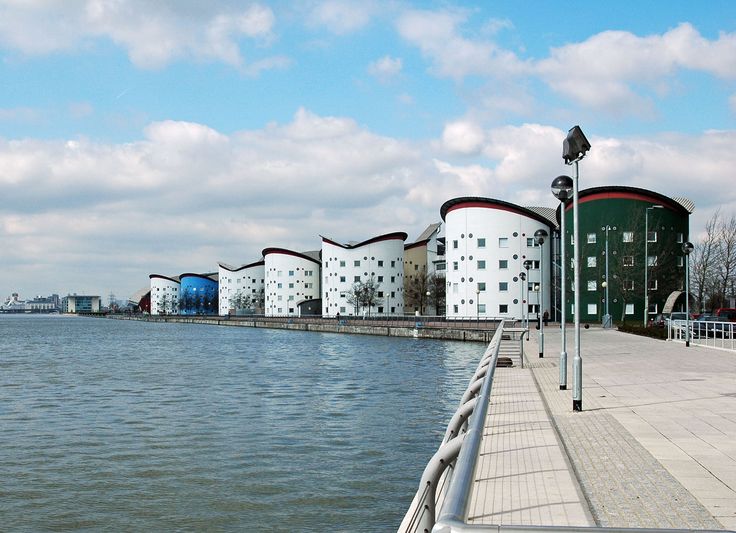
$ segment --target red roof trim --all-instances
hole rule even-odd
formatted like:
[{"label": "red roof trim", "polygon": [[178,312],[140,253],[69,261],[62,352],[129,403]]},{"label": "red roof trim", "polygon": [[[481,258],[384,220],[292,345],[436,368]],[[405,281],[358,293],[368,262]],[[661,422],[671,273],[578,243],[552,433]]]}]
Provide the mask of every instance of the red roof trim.
[{"label": "red roof trim", "polygon": [[431,239],[425,239],[423,240],[414,242],[414,243],[405,244],[404,246],[404,250],[408,250],[421,246],[425,246],[429,243]]},{"label": "red roof trim", "polygon": [[[609,192],[596,192],[586,195],[580,194],[578,202],[580,204],[592,201],[608,200],[613,199],[620,199],[631,200],[663,205],[664,207],[674,211],[679,211],[685,208],[675,204],[673,201],[659,195],[649,195],[644,193],[621,191],[613,191]],[[568,211],[571,210],[573,205],[571,200],[564,210]]]},{"label": "red roof trim", "polygon": [[408,238],[408,234],[404,232],[395,232],[377,236],[353,245],[344,245],[326,237],[322,236],[323,243],[327,243],[346,249],[356,249],[366,245],[378,242],[390,240],[399,240],[404,241]]},{"label": "red roof trim", "polygon": [[313,258],[303,254],[290,250],[281,248],[273,247],[269,247],[271,248],[266,248],[261,252],[265,259],[265,257],[270,254],[277,254],[288,255],[304,259],[315,263],[321,266],[321,262]]},{"label": "red roof trim", "polygon": [[265,261],[260,259],[259,261],[241,266],[236,268],[230,268],[226,265],[222,263],[218,263],[219,266],[228,271],[233,272],[238,272],[242,270],[257,266],[264,265]]},{"label": "red roof trim", "polygon": [[216,284],[218,284],[218,281],[213,279],[207,275],[200,274],[196,273],[184,273],[180,275],[180,279],[182,279],[186,277],[195,277],[207,280]]},{"label": "red roof trim", "polygon": [[180,281],[167,276],[165,276],[157,274],[153,274],[149,275],[149,279],[152,279],[157,278],[167,280],[175,283],[179,283],[180,285]]}]

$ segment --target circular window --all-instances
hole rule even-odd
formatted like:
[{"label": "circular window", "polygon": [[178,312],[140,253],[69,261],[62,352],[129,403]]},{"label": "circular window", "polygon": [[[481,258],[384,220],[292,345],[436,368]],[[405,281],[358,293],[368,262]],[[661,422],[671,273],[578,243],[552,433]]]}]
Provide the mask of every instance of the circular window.
[{"label": "circular window", "polygon": [[518,304],[518,299],[514,299],[513,302],[514,304]]},{"label": "circular window", "polygon": [[469,304],[473,304],[474,303],[472,298],[471,300],[470,298],[469,303]]},{"label": "circular window", "polygon": [[467,236],[470,238],[474,237],[473,236],[473,234],[471,233]]},{"label": "circular window", "polygon": [[516,259],[514,260],[518,259],[518,254],[514,254],[513,257],[513,259]]},{"label": "circular window", "polygon": [[518,277],[514,277],[513,280],[515,282],[519,281],[518,280]]},{"label": "circular window", "polygon": [[464,282],[465,280],[465,278],[463,277],[461,277],[461,282]]},{"label": "circular window", "polygon": [[461,256],[460,260],[461,258],[461,261],[464,261],[465,257],[463,256]]},{"label": "circular window", "polygon": [[473,255],[469,256],[469,260],[473,261],[471,260],[473,260],[473,256],[471,256]]},{"label": "circular window", "polygon": [[465,300],[463,299],[461,299],[461,304],[464,304],[465,302]]},{"label": "circular window", "polygon": [[471,276],[468,281],[471,282],[473,282],[473,278]]},{"label": "circular window", "polygon": [[513,235],[513,237],[518,237],[518,232],[514,232]]}]

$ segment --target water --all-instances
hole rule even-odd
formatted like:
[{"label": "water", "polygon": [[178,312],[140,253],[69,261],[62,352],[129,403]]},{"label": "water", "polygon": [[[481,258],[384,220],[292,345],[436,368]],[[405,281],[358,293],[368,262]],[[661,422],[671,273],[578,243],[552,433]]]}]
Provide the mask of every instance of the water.
[{"label": "water", "polygon": [[425,464],[437,448],[446,425],[484,349],[480,344],[270,330],[137,322],[52,316],[1,316],[0,329],[3,351],[0,361],[0,522],[3,530],[216,531],[395,531],[412,497]]}]

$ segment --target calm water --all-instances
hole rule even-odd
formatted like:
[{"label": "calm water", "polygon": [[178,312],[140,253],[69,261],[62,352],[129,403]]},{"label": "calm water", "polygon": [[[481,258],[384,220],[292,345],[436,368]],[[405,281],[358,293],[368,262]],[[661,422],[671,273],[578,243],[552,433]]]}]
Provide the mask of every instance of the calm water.
[{"label": "calm water", "polygon": [[60,317],[0,316],[0,528],[4,530],[80,530],[139,531],[147,530],[356,531],[395,531],[412,497],[425,464],[437,447],[445,427],[483,351],[483,345],[422,340]]}]

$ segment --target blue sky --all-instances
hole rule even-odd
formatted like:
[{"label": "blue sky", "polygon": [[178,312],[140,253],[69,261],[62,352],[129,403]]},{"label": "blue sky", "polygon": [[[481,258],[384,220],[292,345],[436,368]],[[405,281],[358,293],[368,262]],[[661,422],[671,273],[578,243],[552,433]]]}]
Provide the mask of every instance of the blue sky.
[{"label": "blue sky", "polygon": [[548,188],[553,176],[570,171],[560,160],[561,142],[568,128],[579,123],[594,146],[581,167],[581,186],[635,185],[694,200],[693,239],[716,208],[728,214],[736,211],[733,174],[736,159],[736,9],[732,2],[598,2],[579,9],[566,2],[432,2],[313,0],[284,2],[96,0],[25,2],[0,0],[0,250],[0,265],[9,273],[0,284],[0,297],[17,290],[25,297],[52,291],[128,295],[148,282],[147,274],[215,270],[218,259],[235,264],[253,261],[267,245],[316,250],[321,233],[339,240],[361,240],[386,231],[407,231],[412,239],[439,216],[439,205],[455,196],[482,195],[530,205],[555,205]]}]

